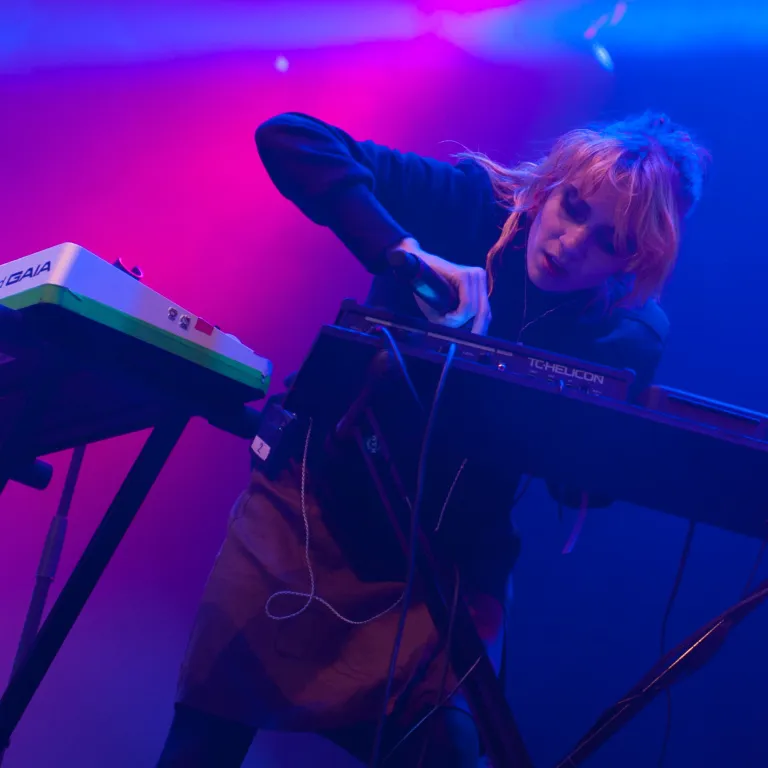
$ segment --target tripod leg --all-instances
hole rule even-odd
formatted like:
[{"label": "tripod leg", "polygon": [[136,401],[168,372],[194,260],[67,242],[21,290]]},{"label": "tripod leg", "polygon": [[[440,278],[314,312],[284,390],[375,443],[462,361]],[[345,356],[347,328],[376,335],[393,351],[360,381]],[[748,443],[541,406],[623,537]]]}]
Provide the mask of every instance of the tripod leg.
[{"label": "tripod leg", "polygon": [[27,655],[13,675],[6,690],[0,700],[0,748],[7,748],[10,737],[115,551],[188,422],[189,414],[170,414],[166,421],[154,428],[105,515],[51,610]]}]

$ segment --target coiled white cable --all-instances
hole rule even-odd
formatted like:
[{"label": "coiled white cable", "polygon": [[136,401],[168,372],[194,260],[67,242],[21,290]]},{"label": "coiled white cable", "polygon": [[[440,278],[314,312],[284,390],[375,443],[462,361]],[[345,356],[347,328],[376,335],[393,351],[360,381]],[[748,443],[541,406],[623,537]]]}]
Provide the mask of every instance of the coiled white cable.
[{"label": "coiled white cable", "polygon": [[[309,575],[309,592],[302,592],[290,590],[283,590],[273,593],[268,599],[265,605],[265,611],[268,617],[277,621],[281,621],[297,617],[306,611],[314,600],[324,606],[341,621],[349,625],[358,626],[373,622],[395,609],[403,601],[404,593],[389,607],[373,616],[364,620],[354,620],[344,616],[332,605],[316,593],[316,581],[310,555],[310,537],[309,518],[306,507],[306,480],[308,451],[312,427],[312,419],[310,418],[304,446],[301,470],[300,495],[301,510],[305,532],[305,544],[304,548],[305,560]],[[304,604],[296,611],[286,614],[275,614],[270,608],[271,602],[279,597],[296,597],[304,599]],[[466,459],[459,469],[450,488],[441,512],[437,529],[442,521],[444,512],[459,476],[466,463]]]}]

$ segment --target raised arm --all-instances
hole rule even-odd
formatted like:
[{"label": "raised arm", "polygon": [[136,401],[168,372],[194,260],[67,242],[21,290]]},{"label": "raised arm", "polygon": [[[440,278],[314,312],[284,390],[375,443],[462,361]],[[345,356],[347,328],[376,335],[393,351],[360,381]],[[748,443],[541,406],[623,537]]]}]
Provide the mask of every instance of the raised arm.
[{"label": "raised arm", "polygon": [[256,130],[256,144],[265,168],[278,190],[315,223],[329,227],[371,273],[381,273],[385,267],[384,255],[388,249],[407,238],[414,238],[423,249],[456,263],[480,266],[498,231],[499,209],[494,203],[491,186],[486,172],[474,162],[461,162],[456,165],[398,151],[367,141],[358,142],[342,130],[303,114],[285,113],[266,121]]}]

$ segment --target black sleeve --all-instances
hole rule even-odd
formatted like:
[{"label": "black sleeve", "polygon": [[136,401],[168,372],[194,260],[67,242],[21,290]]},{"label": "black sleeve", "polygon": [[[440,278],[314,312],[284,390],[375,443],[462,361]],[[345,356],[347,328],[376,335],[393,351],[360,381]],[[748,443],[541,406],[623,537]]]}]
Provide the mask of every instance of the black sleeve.
[{"label": "black sleeve", "polygon": [[630,392],[630,400],[635,400],[640,393],[652,383],[654,376],[665,346],[665,337],[641,321],[627,316],[621,320],[610,334],[594,342],[592,359],[597,362],[619,368],[629,368],[635,371],[636,377]]},{"label": "black sleeve", "polygon": [[482,263],[486,252],[499,233],[495,220],[498,215],[488,174],[475,162],[463,161],[455,165],[397,151],[368,141],[358,142],[343,131],[314,118],[296,113],[284,113],[258,126],[256,144],[265,168],[278,190],[314,222],[329,227],[370,272],[377,273],[384,270],[384,251],[406,237],[414,237],[424,249],[450,260],[465,263]]},{"label": "black sleeve", "polygon": [[[621,318],[610,333],[594,341],[590,352],[586,357],[594,362],[618,368],[630,368],[635,372],[636,378],[629,392],[629,402],[636,401],[641,392],[652,383],[666,343],[666,331],[655,324],[650,325],[629,315]],[[581,492],[577,489],[562,487],[551,481],[547,481],[547,487],[553,499],[567,507],[579,509]],[[589,509],[606,507],[613,503],[614,499],[593,494],[589,499]]]}]

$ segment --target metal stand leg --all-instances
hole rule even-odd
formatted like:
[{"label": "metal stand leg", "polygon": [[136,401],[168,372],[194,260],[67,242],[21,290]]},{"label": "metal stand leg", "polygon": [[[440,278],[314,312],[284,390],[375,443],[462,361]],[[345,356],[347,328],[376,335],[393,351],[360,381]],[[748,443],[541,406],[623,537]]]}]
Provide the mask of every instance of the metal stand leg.
[{"label": "metal stand leg", "polygon": [[557,764],[557,768],[574,768],[582,763],[652,701],[659,693],[706,664],[721,647],[729,631],[768,598],[768,579],[758,585],[751,593],[703,627],[688,637],[662,659],[617,703],[604,712],[598,720],[572,751]]},{"label": "metal stand leg", "polygon": [[187,414],[173,414],[154,428],[100,524],[54,604],[26,657],[14,672],[7,688],[0,699],[0,749],[7,748],[11,736],[59,650],[153,484],[191,417]]},{"label": "metal stand leg", "polygon": [[[464,679],[462,687],[471,708],[481,738],[492,764],[500,768],[532,768],[532,764],[499,680],[464,602],[460,598],[456,607],[451,644],[448,648],[452,667],[457,678]],[[370,410],[358,410],[355,427],[351,430],[361,451],[373,482],[406,552],[409,545],[408,535],[411,506],[384,437]],[[426,603],[435,625],[442,634],[446,634],[451,609],[454,578],[452,567],[437,557],[425,535],[420,532],[416,567],[420,587],[424,589]],[[366,448],[373,444],[377,446],[376,452]]]}]

